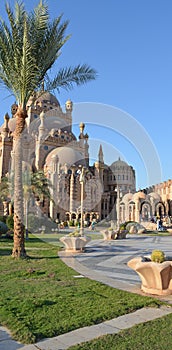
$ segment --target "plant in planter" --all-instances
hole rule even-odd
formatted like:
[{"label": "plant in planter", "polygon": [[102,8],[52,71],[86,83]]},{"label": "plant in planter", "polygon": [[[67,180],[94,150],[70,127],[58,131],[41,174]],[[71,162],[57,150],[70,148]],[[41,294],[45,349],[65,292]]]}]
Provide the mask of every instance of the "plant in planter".
[{"label": "plant in planter", "polygon": [[115,233],[115,237],[113,238],[118,239],[125,239],[128,232],[128,230],[126,228],[126,224],[124,223],[120,225],[119,230]]},{"label": "plant in planter", "polygon": [[81,237],[82,236],[80,232],[76,230],[77,231],[74,231],[68,234],[70,235],[67,236],[72,237]]},{"label": "plant in planter", "polygon": [[159,263],[161,263],[165,261],[165,255],[163,251],[159,250],[156,250],[152,251],[151,257],[151,261]]},{"label": "plant in planter", "polygon": [[141,286],[141,290],[146,293],[160,295],[165,295],[172,294],[172,260],[165,259],[165,253],[160,250],[153,250],[150,257],[141,257],[135,258],[130,260],[127,265],[131,268],[137,272],[140,277],[142,282]]},{"label": "plant in planter", "polygon": [[67,235],[60,238],[60,240],[65,246],[65,251],[70,252],[83,252],[87,243],[91,240],[91,238],[87,236],[83,235],[77,230],[75,230]]}]

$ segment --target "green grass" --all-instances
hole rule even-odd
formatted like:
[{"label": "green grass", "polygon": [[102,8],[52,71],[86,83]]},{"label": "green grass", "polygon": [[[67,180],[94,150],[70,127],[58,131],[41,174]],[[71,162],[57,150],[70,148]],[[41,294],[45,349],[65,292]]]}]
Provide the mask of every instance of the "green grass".
[{"label": "green grass", "polygon": [[24,343],[33,343],[43,338],[56,336],[63,333],[88,325],[96,324],[115,317],[128,313],[145,306],[159,306],[161,302],[153,298],[132,294],[114,289],[98,282],[92,281],[85,278],[76,278],[77,273],[65,265],[58,257],[58,251],[59,247],[42,241],[37,237],[30,235],[30,239],[26,243],[26,248],[28,255],[28,259],[16,260],[11,257],[11,253],[13,242],[2,238],[0,240],[0,278],[1,282],[0,295],[0,324],[8,327],[12,332],[13,338]]},{"label": "green grass", "polygon": [[71,350],[102,350],[106,349],[111,350],[139,350],[137,349],[146,350],[172,350],[172,334],[171,330],[172,318],[171,314],[162,318],[151,321],[138,325],[126,330],[124,330],[117,334],[113,335],[107,335],[99,338],[92,341],[88,342],[75,346],[68,348]]}]

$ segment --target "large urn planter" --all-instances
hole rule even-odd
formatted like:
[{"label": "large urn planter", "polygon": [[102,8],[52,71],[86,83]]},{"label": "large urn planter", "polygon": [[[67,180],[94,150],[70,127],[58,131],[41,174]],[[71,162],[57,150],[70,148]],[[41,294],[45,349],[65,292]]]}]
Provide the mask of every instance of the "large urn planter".
[{"label": "large urn planter", "polygon": [[127,230],[105,230],[101,232],[103,234],[104,240],[108,240],[121,239],[125,239],[128,232]]},{"label": "large urn planter", "polygon": [[111,229],[109,230],[107,229],[100,232],[104,235],[103,236],[104,240],[110,240],[114,239],[115,232],[112,228],[112,231]]},{"label": "large urn planter", "polygon": [[87,236],[80,236],[76,237],[67,235],[62,237],[61,236],[60,240],[65,246],[65,251],[68,252],[83,252],[87,243],[91,240],[91,238]]},{"label": "large urn planter", "polygon": [[129,261],[127,265],[131,268],[137,272],[141,279],[142,284],[141,285],[141,290],[146,293],[150,294],[161,295],[167,295],[172,294],[172,261],[165,261],[161,263],[151,261],[143,261],[147,259],[145,259],[138,257],[139,258],[134,258]]}]

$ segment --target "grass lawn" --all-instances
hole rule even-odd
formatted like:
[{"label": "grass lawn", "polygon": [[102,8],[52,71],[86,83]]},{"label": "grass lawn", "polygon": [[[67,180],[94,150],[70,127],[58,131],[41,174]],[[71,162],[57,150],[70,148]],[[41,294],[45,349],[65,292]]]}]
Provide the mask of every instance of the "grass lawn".
[{"label": "grass lawn", "polygon": [[0,295],[0,324],[8,327],[12,332],[14,338],[24,343],[32,343],[47,337],[51,337],[88,325],[96,324],[109,319],[128,313],[145,306],[157,306],[162,303],[151,297],[142,296],[114,289],[98,282],[92,281],[86,278],[76,278],[77,273],[65,265],[58,257],[58,252],[59,246],[47,243],[34,236],[30,235],[30,239],[26,243],[26,249],[28,254],[28,258],[23,260],[16,260],[11,257],[12,241],[0,238],[0,278],[1,282]]},{"label": "grass lawn", "polygon": [[139,350],[172,350],[172,334],[171,330],[172,318],[171,314],[159,319],[138,325],[126,330],[124,330],[117,334],[104,336],[89,342],[84,343],[77,346],[70,347],[69,350],[106,350]]}]

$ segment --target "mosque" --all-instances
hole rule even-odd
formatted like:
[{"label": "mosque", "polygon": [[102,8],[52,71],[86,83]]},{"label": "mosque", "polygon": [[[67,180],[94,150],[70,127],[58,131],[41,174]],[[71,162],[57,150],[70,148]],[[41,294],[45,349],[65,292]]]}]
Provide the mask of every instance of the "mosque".
[{"label": "mosque", "polygon": [[[136,192],[136,184],[135,171],[132,166],[120,159],[116,160],[110,165],[105,164],[102,145],[100,144],[97,160],[93,165],[90,165],[89,152],[89,135],[85,132],[86,126],[82,121],[78,128],[78,137],[72,132],[72,118],[73,104],[71,100],[68,100],[65,105],[65,111],[63,111],[57,98],[49,92],[44,91],[35,99],[30,98],[27,104],[27,113],[26,126],[23,135],[23,173],[28,167],[34,172],[39,170],[43,170],[46,176],[51,182],[52,186],[50,190],[52,199],[50,202],[46,197],[38,203],[42,213],[55,221],[79,220],[81,216],[81,208],[84,216],[84,221],[89,222],[93,220],[98,221],[105,219],[114,220],[118,219],[122,222],[128,220],[140,221],[142,219],[149,219],[154,215],[171,215],[172,209],[171,199],[172,197],[172,181],[170,180],[163,184],[155,186],[151,189]],[[14,152],[13,135],[16,123],[15,114],[18,106],[14,103],[11,108],[11,117],[7,113],[4,117],[4,122],[0,129],[0,179],[13,171],[13,158]],[[10,211],[11,203],[9,199],[8,203],[1,205],[1,215],[5,205],[7,215]],[[33,197],[30,204],[30,209],[33,204]],[[82,209],[81,206],[81,196],[83,196],[82,201]]]}]

